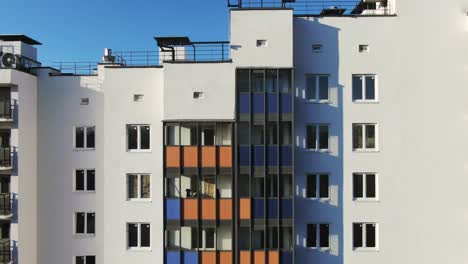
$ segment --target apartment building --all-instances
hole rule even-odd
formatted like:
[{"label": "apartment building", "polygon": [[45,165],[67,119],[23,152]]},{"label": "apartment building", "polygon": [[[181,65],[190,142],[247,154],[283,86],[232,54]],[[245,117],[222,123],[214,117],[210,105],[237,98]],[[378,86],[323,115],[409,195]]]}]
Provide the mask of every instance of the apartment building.
[{"label": "apartment building", "polygon": [[23,35],[0,35],[0,263],[53,264],[161,263],[174,264],[407,263],[467,263],[468,213],[466,139],[468,132],[468,93],[465,88],[468,81],[468,0],[436,1],[365,0],[325,2],[314,0],[242,1],[230,0],[228,4],[230,15],[230,36],[228,41],[195,41],[187,37],[155,37],[155,51],[123,52],[106,49],[102,60],[94,64],[76,62],[45,66],[38,62],[36,47],[42,43]]}]

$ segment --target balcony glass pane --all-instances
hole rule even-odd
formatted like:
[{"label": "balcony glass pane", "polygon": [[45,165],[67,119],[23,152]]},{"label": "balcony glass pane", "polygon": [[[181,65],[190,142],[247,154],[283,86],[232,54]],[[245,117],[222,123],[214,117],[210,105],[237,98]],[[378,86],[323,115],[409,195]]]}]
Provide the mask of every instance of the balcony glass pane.
[{"label": "balcony glass pane", "polygon": [[268,94],[266,95],[267,99],[267,112],[270,114],[276,114],[278,111],[278,99],[276,94]]},{"label": "balcony glass pane", "polygon": [[250,71],[250,70],[243,69],[239,69],[237,72],[237,88],[238,92],[249,92]]},{"label": "balcony glass pane", "polygon": [[271,219],[277,219],[278,217],[278,200],[276,199],[268,199],[268,218]]},{"label": "balcony glass pane", "polygon": [[283,145],[291,145],[292,143],[292,127],[291,122],[281,122],[280,125],[280,144]]},{"label": "balcony glass pane", "polygon": [[267,69],[266,72],[266,82],[265,84],[267,93],[276,93],[277,91],[277,70],[275,69]]},{"label": "balcony glass pane", "polygon": [[252,128],[252,144],[255,145],[262,145],[265,143],[264,138],[265,140],[264,130],[264,126],[262,125],[254,125]]},{"label": "balcony glass pane", "polygon": [[179,145],[180,130],[180,126],[175,124],[168,124],[167,126],[166,124],[165,139],[166,137],[165,144],[169,146],[174,145]]},{"label": "balcony glass pane", "polygon": [[279,92],[282,93],[291,93],[292,91],[292,79],[291,70],[285,69],[280,69],[279,72]]},{"label": "balcony glass pane", "polygon": [[254,199],[253,202],[253,214],[255,219],[261,219],[265,217],[265,210],[264,199]]},{"label": "balcony glass pane", "polygon": [[238,183],[239,185],[239,197],[243,198],[247,198],[250,197],[250,187],[251,189],[250,182],[250,176],[247,174],[241,174],[239,177]]},{"label": "balcony glass pane", "polygon": [[198,143],[197,124],[183,124],[181,127],[181,145],[188,146],[196,146]]},{"label": "balcony glass pane", "polygon": [[265,95],[263,94],[253,94],[253,110],[254,114],[261,114],[265,113]]},{"label": "balcony glass pane", "polygon": [[288,219],[292,218],[292,211],[293,213],[292,204],[292,199],[281,199],[281,217],[284,219]]},{"label": "balcony glass pane", "polygon": [[262,93],[266,90],[264,90],[264,86],[265,70],[252,70],[251,73],[251,91],[255,93],[255,92],[259,92]]},{"label": "balcony glass pane", "polygon": [[239,162],[240,166],[250,166],[250,147],[248,146],[240,146],[239,149]]},{"label": "balcony glass pane", "polygon": [[265,147],[263,146],[254,146],[254,166],[264,166],[265,164]]},{"label": "balcony glass pane", "polygon": [[216,145],[221,146],[228,146],[232,144],[232,124],[228,123],[218,123],[216,129]]},{"label": "balcony glass pane", "polygon": [[268,152],[267,153],[268,166],[277,166],[278,164],[278,146],[268,146],[267,149]]},{"label": "balcony glass pane", "polygon": [[292,113],[292,98],[291,94],[282,94],[280,95],[281,113]]},{"label": "balcony glass pane", "polygon": [[282,146],[281,149],[281,166],[292,166],[292,147],[290,146]]},{"label": "balcony glass pane", "polygon": [[266,144],[273,145],[277,145],[278,143],[278,126],[276,122],[268,122],[266,128]]},{"label": "balcony glass pane", "polygon": [[246,93],[242,93],[240,94],[239,95],[239,114],[249,114],[250,112],[250,94]]}]

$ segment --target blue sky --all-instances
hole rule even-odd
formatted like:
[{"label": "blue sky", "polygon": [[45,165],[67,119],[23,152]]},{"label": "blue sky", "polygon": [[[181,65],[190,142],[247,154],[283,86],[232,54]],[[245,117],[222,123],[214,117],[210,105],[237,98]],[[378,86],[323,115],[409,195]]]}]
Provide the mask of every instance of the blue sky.
[{"label": "blue sky", "polygon": [[193,40],[228,40],[228,15],[227,0],[92,0],[11,0],[2,4],[2,17],[3,23],[0,23],[0,34],[25,34],[43,43],[39,48],[39,60],[47,65],[55,61],[96,61],[101,58],[104,48],[111,48],[116,51],[156,50],[154,36],[176,36],[187,35]]}]

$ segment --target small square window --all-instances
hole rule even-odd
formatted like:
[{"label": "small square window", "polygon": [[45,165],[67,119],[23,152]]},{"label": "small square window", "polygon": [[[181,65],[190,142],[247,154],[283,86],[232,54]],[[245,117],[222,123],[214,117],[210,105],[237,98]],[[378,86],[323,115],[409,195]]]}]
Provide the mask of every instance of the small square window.
[{"label": "small square window", "polygon": [[81,98],[80,103],[82,105],[88,105],[89,103],[89,98]]},{"label": "small square window", "polygon": [[135,102],[139,102],[143,101],[144,97],[144,95],[142,94],[134,94],[134,100]]},{"label": "small square window", "polygon": [[194,92],[193,94],[193,98],[196,99],[203,99],[204,97],[204,93],[202,92]]},{"label": "small square window", "polygon": [[268,41],[263,39],[260,39],[256,41],[256,46],[259,47],[268,47]]},{"label": "small square window", "polygon": [[359,52],[362,53],[368,53],[370,52],[370,48],[369,45],[365,44],[361,44],[360,46],[359,44]]},{"label": "small square window", "polygon": [[312,47],[312,51],[317,53],[322,51],[323,47],[323,45],[321,44],[313,44]]}]

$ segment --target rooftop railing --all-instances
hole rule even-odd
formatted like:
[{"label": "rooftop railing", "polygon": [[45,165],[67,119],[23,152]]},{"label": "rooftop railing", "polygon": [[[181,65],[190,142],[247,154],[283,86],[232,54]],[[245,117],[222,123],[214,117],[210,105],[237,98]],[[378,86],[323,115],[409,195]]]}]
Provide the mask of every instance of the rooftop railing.
[{"label": "rooftop railing", "polygon": [[226,41],[205,41],[193,42],[187,37],[157,37],[155,38],[160,49],[159,55],[161,62],[227,62],[231,61],[230,52],[230,42]]},{"label": "rooftop railing", "polygon": [[0,69],[14,69],[32,74],[37,74],[37,68],[42,66],[40,62],[39,62],[24,56],[17,54],[10,53],[6,52],[2,52],[0,48]]},{"label": "rooftop railing", "polygon": [[113,52],[114,55],[120,58],[121,58],[121,64],[127,66],[153,66],[158,65],[160,64],[159,57],[159,52],[155,50],[148,50],[144,51],[121,51]]}]

